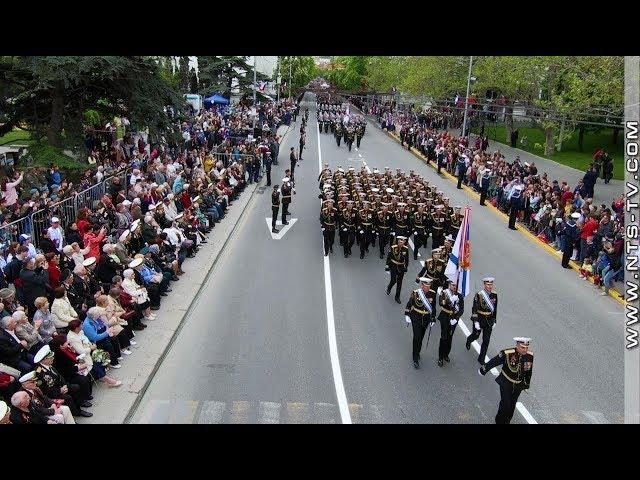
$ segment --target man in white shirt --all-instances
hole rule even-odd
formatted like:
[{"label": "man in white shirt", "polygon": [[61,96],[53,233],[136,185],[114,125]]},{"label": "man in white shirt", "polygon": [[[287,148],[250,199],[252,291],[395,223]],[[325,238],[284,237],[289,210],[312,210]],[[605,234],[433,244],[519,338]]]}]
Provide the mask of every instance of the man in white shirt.
[{"label": "man in white shirt", "polygon": [[170,193],[164,200],[164,204],[165,218],[168,220],[173,222],[175,218],[178,214],[177,208],[174,201],[174,194]]},{"label": "man in white shirt", "polygon": [[62,252],[64,244],[64,232],[60,225],[60,221],[58,217],[51,217],[51,225],[48,229],[49,238],[54,244],[58,252]]}]

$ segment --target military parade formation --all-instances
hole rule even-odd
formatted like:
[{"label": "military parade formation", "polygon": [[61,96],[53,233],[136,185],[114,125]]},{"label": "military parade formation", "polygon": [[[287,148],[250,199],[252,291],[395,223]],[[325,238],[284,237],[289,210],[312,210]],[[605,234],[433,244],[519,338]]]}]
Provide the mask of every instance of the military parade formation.
[{"label": "military parade formation", "polygon": [[340,147],[342,140],[351,152],[354,141],[356,142],[356,147],[359,148],[366,129],[366,121],[363,116],[351,113],[349,107],[336,100],[327,100],[326,102],[318,101],[316,105],[317,107],[317,119],[320,132],[333,134],[336,140],[337,146]]},{"label": "military parade formation", "polygon": [[[420,355],[425,334],[429,343],[432,326],[437,322],[441,323],[437,365],[441,367],[450,362],[452,340],[458,324],[465,311],[464,294],[457,292],[457,282],[449,279],[444,273],[463,219],[462,206],[452,206],[443,192],[412,170],[408,174],[400,169],[371,170],[364,165],[357,171],[353,166],[346,169],[339,165],[333,172],[326,163],[318,178],[321,203],[320,220],[325,257],[334,252],[336,233],[345,258],[352,256],[352,248],[357,244],[362,261],[377,246],[380,259],[386,259],[384,270],[391,276],[385,291],[389,296],[395,286],[394,300],[401,305],[403,279],[409,268],[410,246],[416,261],[423,247],[431,256],[420,262],[422,267],[415,277],[418,288],[410,291],[404,312],[407,327],[411,324],[413,331],[412,354],[413,368],[420,369]],[[501,351],[499,355],[485,363],[492,330],[497,321],[498,294],[493,290],[494,277],[485,277],[483,281],[483,289],[474,294],[470,318],[473,328],[466,342],[466,349],[470,350],[472,342],[483,335],[478,359],[481,375],[502,364],[502,371],[496,380],[500,386],[501,401],[495,423],[510,423],[520,391],[529,387],[532,369],[533,354],[528,351],[529,339],[516,338],[517,347]],[[349,109],[336,102],[318,103],[318,123],[320,131],[333,133],[339,146],[342,135],[348,146],[360,125],[344,121]],[[429,237],[431,241],[430,253],[428,249]]]}]

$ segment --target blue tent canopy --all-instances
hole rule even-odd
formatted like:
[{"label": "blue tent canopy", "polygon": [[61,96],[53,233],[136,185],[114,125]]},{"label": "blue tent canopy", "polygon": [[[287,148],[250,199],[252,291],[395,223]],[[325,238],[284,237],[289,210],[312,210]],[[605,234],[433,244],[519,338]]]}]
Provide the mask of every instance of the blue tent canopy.
[{"label": "blue tent canopy", "polygon": [[214,105],[218,104],[219,105],[227,105],[230,103],[229,100],[217,94],[216,94],[204,99],[204,106],[205,108],[209,108]]}]

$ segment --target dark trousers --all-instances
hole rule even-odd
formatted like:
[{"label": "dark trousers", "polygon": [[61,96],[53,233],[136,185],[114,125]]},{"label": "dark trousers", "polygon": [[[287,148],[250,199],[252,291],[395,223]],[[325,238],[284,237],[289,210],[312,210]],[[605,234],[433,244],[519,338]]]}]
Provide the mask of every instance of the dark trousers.
[{"label": "dark trousers", "polygon": [[450,325],[450,317],[447,315],[442,315],[439,319],[441,327],[441,336],[439,346],[439,359],[441,360],[448,356],[451,350],[452,338],[457,326],[457,322],[454,326]]},{"label": "dark trousers", "polygon": [[302,145],[300,145],[299,150],[299,157],[298,155],[299,160],[302,160],[302,153],[304,146]]},{"label": "dark trousers", "polygon": [[563,253],[561,265],[566,268],[569,267],[569,262],[572,255],[574,246],[574,241],[572,237],[565,236],[565,245]]},{"label": "dark trousers", "polygon": [[[92,382],[89,376],[81,375],[79,374],[67,379],[69,382],[69,392],[76,402],[79,403],[86,401],[92,394]],[[79,387],[76,389],[72,389],[70,385],[76,385]]]},{"label": "dark trousers", "polygon": [[331,252],[335,239],[335,230],[325,229],[323,232],[323,237],[324,249],[325,255],[328,255],[330,250]]},{"label": "dark trousers", "polygon": [[488,350],[489,345],[493,326],[481,323],[481,329],[477,330],[473,324],[472,331],[467,340],[467,342],[469,345],[478,338],[482,332],[482,341],[480,351],[478,358],[478,362],[484,363],[486,354]]},{"label": "dark trousers", "polygon": [[413,343],[412,358],[414,362],[418,362],[420,358],[420,354],[423,340],[429,324],[423,324],[423,322],[419,320],[414,320],[416,321],[412,321],[413,335]]},{"label": "dark trousers", "polygon": [[385,248],[386,246],[389,241],[389,234],[385,233],[381,233],[379,236],[379,240],[380,258],[384,258]]},{"label": "dark trousers", "polygon": [[279,206],[277,207],[273,207],[272,205],[272,230],[276,228],[277,217],[278,215],[279,210]]},{"label": "dark trousers", "polygon": [[336,135],[336,138],[337,146],[340,147],[340,145],[342,137],[341,135]]},{"label": "dark trousers", "polygon": [[464,180],[465,176],[463,173],[462,175],[458,175],[457,189],[462,189],[462,183]]},{"label": "dark trousers", "polygon": [[291,163],[290,167],[291,173],[291,181],[294,182],[295,180],[294,176],[295,174],[295,168],[297,161],[292,161],[289,163]]},{"label": "dark trousers", "polygon": [[485,205],[485,202],[487,193],[487,189],[485,188],[481,188],[480,193],[480,205]]},{"label": "dark trousers", "polygon": [[418,251],[420,247],[425,247],[426,249],[428,237],[427,235],[418,233],[417,235],[414,235],[414,259],[417,259]]},{"label": "dark trousers", "polygon": [[520,393],[521,393],[522,389],[505,380],[506,381],[500,383],[500,401],[498,411],[495,418],[495,424],[509,424],[512,419]]},{"label": "dark trousers", "polygon": [[120,347],[117,341],[112,339],[111,336],[107,338],[103,339],[96,342],[97,346],[102,349],[109,353],[110,357],[110,365],[116,365],[120,362],[118,359],[121,355]]},{"label": "dark trousers", "polygon": [[344,234],[343,238],[344,248],[344,253],[345,257],[352,254],[352,247],[355,241],[355,234],[352,230],[348,229]]},{"label": "dark trousers", "polygon": [[267,186],[271,186],[271,165],[265,167],[267,179]]},{"label": "dark trousers", "polygon": [[509,221],[509,228],[514,229],[515,227],[516,220],[518,213],[519,209],[511,204],[510,208]]},{"label": "dark trousers", "polygon": [[371,243],[371,232],[365,229],[361,235],[360,233],[359,244],[361,256],[364,256],[365,251],[368,251],[369,246]]},{"label": "dark trousers", "polygon": [[361,137],[359,136],[356,137],[356,142],[357,148],[360,148]]},{"label": "dark trousers", "polygon": [[390,269],[391,279],[387,289],[389,292],[395,284],[396,288],[395,298],[399,301],[401,291],[403,278],[404,274],[404,271],[398,271],[397,268],[393,267]]},{"label": "dark trousers", "polygon": [[286,216],[289,215],[288,208],[290,201],[284,201],[283,199],[282,206],[282,224],[284,225],[287,220],[286,221]]},{"label": "dark trousers", "polygon": [[432,249],[438,248],[444,244],[444,235],[440,229],[440,232],[435,231],[432,235]]}]

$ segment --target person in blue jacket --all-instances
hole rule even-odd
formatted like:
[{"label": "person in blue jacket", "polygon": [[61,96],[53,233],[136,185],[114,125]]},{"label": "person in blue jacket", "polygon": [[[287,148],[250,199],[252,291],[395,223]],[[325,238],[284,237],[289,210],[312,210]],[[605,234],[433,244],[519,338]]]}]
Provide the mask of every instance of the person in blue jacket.
[{"label": "person in blue jacket", "polygon": [[95,343],[100,348],[108,352],[110,356],[110,366],[114,368],[120,368],[119,360],[122,359],[121,354],[120,347],[117,340],[112,336],[112,332],[102,320],[101,318],[105,313],[104,309],[100,307],[91,307],[87,312],[86,317],[82,324],[82,330],[91,343]]}]

